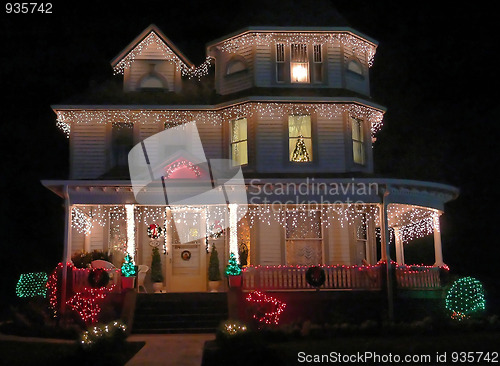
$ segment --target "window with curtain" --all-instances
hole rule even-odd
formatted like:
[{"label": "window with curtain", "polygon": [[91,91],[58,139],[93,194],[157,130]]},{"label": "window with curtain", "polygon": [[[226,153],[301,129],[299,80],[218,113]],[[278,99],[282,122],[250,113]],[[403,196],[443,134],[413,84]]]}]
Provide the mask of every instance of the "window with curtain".
[{"label": "window with curtain", "polygon": [[309,61],[307,49],[307,44],[291,44],[290,60],[291,78],[292,83],[309,83]]},{"label": "window with curtain", "polygon": [[365,152],[364,141],[363,124],[363,120],[350,116],[352,132],[353,160],[356,164],[365,165]]},{"label": "window with curtain", "polygon": [[312,143],[311,120],[310,115],[290,115],[288,118],[289,150],[289,160],[293,162],[311,162],[313,158],[312,151]]},{"label": "window with curtain", "polygon": [[231,158],[233,162],[233,166],[240,165],[244,165],[248,164],[248,152],[247,129],[247,118],[240,118],[235,120],[231,121],[230,126],[230,148]]},{"label": "window with curtain", "polygon": [[286,265],[299,265],[308,266],[322,264],[322,239],[321,212],[314,210],[308,211],[290,210],[286,212]]}]

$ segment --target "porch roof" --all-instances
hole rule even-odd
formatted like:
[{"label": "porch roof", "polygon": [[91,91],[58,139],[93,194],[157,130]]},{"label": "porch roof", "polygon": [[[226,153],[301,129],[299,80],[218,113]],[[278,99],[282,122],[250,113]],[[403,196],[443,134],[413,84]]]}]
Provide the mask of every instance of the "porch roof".
[{"label": "porch roof", "polygon": [[[382,202],[382,197],[386,192],[386,204],[404,204],[421,206],[443,211],[445,203],[458,197],[459,191],[456,187],[438,183],[410,180],[375,178],[362,178],[322,179],[318,178],[288,179],[282,178],[272,179],[246,179],[244,183],[249,204],[333,204],[357,203],[373,204]],[[41,183],[49,189],[63,198],[68,199],[70,204],[89,204],[104,205],[137,204],[131,183],[127,180],[45,180]],[[177,190],[188,196],[190,192],[197,193],[197,182],[192,180],[178,179],[169,189]],[[149,184],[145,189],[145,196],[150,196],[151,200],[148,204],[163,204],[156,199],[164,192],[161,182]],[[227,190],[241,189],[241,185],[228,185],[226,181],[220,181],[214,180],[214,187],[223,187]]]}]

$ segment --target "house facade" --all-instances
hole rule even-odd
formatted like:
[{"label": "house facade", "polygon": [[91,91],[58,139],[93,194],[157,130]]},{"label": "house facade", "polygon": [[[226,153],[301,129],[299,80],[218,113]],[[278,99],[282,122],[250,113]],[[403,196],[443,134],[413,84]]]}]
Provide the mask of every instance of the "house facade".
[{"label": "house facade", "polygon": [[[213,41],[206,45],[206,61],[197,67],[153,24],[131,42],[110,64],[122,82],[121,98],[85,104],[53,105],[58,126],[67,135],[70,148],[70,176],[65,180],[42,181],[44,185],[62,197],[66,208],[66,235],[64,260],[69,261],[75,253],[99,250],[110,254],[115,267],[120,267],[126,253],[130,253],[137,265],[151,265],[152,248],[158,247],[161,251],[164,290],[168,292],[207,292],[209,251],[215,246],[219,254],[221,274],[231,253],[235,254],[244,268],[244,288],[297,289],[310,287],[304,280],[304,268],[320,264],[327,272],[326,288],[379,288],[379,280],[367,281],[363,273],[379,273],[377,265],[389,258],[389,246],[394,244],[401,287],[439,287],[435,269],[445,266],[442,255],[439,219],[446,203],[458,196],[457,188],[437,183],[374,177],[372,144],[383,124],[385,108],[371,99],[369,73],[378,45],[376,41],[353,29],[345,27],[272,27],[247,28]],[[424,235],[434,236],[435,266],[406,266],[403,245]],[[134,148],[144,153],[143,169],[154,167],[159,173],[151,177],[151,183],[141,186],[139,199],[130,153]],[[208,189],[223,192],[223,202],[196,200],[195,186],[209,181]],[[190,197],[188,201],[160,198],[166,186],[179,197]],[[175,139],[162,139],[163,133],[176,130]],[[231,192],[243,192],[245,199],[231,199]],[[240,175],[240,180],[220,173],[220,169]]]}]

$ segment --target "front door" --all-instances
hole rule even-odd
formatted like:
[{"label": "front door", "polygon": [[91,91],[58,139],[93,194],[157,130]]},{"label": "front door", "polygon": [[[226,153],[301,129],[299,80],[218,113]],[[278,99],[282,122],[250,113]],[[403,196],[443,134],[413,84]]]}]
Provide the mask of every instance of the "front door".
[{"label": "front door", "polygon": [[[204,232],[205,222],[205,217],[196,212],[187,212],[181,219],[177,219],[175,226],[173,219],[170,227],[172,234],[166,269],[167,273],[167,292],[204,292],[207,288],[206,250],[204,238],[199,238],[199,233]],[[190,239],[197,238],[194,240]]]}]

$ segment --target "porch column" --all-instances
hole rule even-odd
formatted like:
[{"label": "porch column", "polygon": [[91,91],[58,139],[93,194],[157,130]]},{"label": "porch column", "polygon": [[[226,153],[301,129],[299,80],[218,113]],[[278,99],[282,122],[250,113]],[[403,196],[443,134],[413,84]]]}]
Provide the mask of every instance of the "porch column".
[{"label": "porch column", "polygon": [[400,229],[398,228],[394,228],[395,241],[396,257],[396,262],[399,264],[405,264],[404,257],[404,248],[400,235]]},{"label": "porch column", "polygon": [[67,185],[65,187],[65,233],[62,263],[63,263],[62,277],[61,298],[61,309],[60,307],[61,315],[65,313],[67,293],[67,283],[68,279],[67,276],[67,265],[70,260],[71,262],[72,245],[71,241],[72,227],[72,206],[70,203],[69,193],[69,189]]},{"label": "porch column", "polygon": [[440,230],[439,214],[435,214],[434,216],[433,214],[433,227],[434,243],[435,257],[435,261],[434,266],[444,266],[442,251],[441,235]]},{"label": "porch column", "polygon": [[125,204],[126,217],[126,221],[127,243],[127,252],[135,263],[136,262],[135,257],[136,250],[135,235],[135,219],[134,210],[135,206],[132,204]]},{"label": "porch column", "polygon": [[234,254],[237,261],[239,262],[238,240],[237,237],[237,224],[238,220],[237,215],[238,204],[229,204],[229,226],[230,231],[229,244],[229,252]]}]

